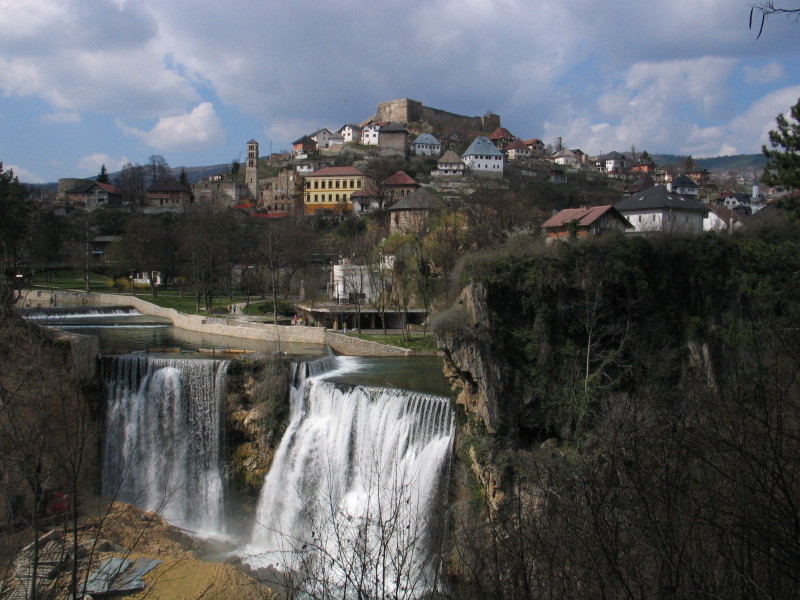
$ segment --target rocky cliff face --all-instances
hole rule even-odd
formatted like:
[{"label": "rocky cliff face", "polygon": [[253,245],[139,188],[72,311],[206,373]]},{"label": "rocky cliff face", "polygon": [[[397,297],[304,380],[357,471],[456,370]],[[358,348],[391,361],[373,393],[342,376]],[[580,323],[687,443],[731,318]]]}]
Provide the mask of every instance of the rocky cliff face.
[{"label": "rocky cliff face", "polygon": [[493,328],[491,313],[487,303],[486,291],[480,284],[472,283],[464,288],[456,304],[438,319],[435,329],[437,341],[444,354],[444,371],[454,389],[458,391],[456,403],[463,408],[466,417],[457,434],[457,452],[461,461],[476,477],[490,510],[496,510],[513,487],[513,482],[508,476],[498,455],[513,450],[519,430],[519,419],[531,412],[531,397],[526,392],[521,378],[492,348],[491,339]]},{"label": "rocky cliff face", "polygon": [[254,509],[260,493],[264,478],[270,467],[275,450],[288,423],[290,408],[288,399],[290,366],[286,361],[266,359],[256,360],[244,358],[232,363],[229,372],[229,385],[225,408],[226,414],[228,450],[230,454],[231,494],[233,501],[244,511]]},{"label": "rocky cliff face", "polygon": [[528,385],[516,370],[509,367],[503,357],[496,354],[491,343],[494,329],[486,292],[481,284],[471,283],[464,288],[455,306],[439,320],[436,330],[437,341],[444,354],[445,372],[454,388],[458,390],[457,404],[462,405],[467,413],[479,419],[488,434],[514,438],[518,436],[520,428],[537,427],[538,414]]}]

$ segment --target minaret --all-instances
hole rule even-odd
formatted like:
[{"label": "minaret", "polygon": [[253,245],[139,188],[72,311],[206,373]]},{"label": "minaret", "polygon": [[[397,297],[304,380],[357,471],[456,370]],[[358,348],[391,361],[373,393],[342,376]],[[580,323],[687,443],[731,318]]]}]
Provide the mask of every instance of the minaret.
[{"label": "minaret", "polygon": [[253,199],[258,201],[258,161],[259,155],[258,144],[259,143],[252,139],[247,144],[247,159],[245,171],[245,183]]}]

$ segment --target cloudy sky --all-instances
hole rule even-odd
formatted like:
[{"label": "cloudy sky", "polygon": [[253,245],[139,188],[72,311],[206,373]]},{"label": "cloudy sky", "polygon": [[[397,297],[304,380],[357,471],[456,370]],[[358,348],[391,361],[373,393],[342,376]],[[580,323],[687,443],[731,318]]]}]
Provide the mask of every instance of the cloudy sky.
[{"label": "cloudy sky", "polygon": [[[551,142],[560,135],[567,146],[591,153],[631,149],[701,156],[758,152],[778,113],[785,112],[800,98],[800,24],[778,16],[770,19],[760,40],[748,27],[749,0],[616,0],[610,3],[593,0],[407,0],[389,3],[378,0],[227,0],[0,0],[0,161],[28,183],[95,175],[104,163],[111,172],[128,162],[145,164],[151,154],[162,154],[173,167],[225,163],[243,156],[247,140],[259,140],[262,154],[288,148],[292,140],[322,127],[332,129],[370,117],[380,101],[410,96],[429,106],[472,116],[492,110],[515,135]],[[778,5],[797,7],[797,0],[781,0]]]}]

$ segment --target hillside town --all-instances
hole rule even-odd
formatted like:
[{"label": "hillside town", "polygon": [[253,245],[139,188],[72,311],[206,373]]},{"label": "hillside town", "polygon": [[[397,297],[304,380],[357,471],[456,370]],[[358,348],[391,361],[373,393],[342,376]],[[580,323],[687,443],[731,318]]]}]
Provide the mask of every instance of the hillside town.
[{"label": "hillside town", "polygon": [[[40,197],[39,212],[72,222],[56,234],[43,233],[44,239],[58,238],[41,258],[31,251],[26,264],[76,264],[87,273],[91,268],[110,275],[119,287],[156,289],[171,285],[194,285],[213,311],[209,298],[238,289],[291,296],[311,302],[302,308],[302,318],[332,326],[399,328],[424,324],[432,309],[431,299],[446,297],[446,283],[464,254],[489,249],[521,233],[550,242],[619,232],[628,235],[733,231],[770,220],[785,189],[760,186],[757,172],[718,174],[697,166],[691,156],[661,165],[645,150],[613,151],[593,156],[578,148],[569,148],[560,138],[551,143],[510,132],[492,112],[475,118],[428,107],[407,98],[379,103],[374,114],[365,120],[304,133],[293,142],[291,151],[263,155],[259,141],[251,138],[243,147],[244,160],[209,168],[173,169],[162,155],[152,156],[147,165],[126,165],[119,173],[109,174],[105,168],[93,179],[61,178],[55,195]],[[218,238],[217,246],[205,249],[219,262],[206,277],[194,272],[197,228],[186,225],[192,220],[212,223],[202,243]],[[400,267],[412,252],[420,252],[426,284],[400,297]],[[40,216],[45,231],[55,226]],[[338,307],[320,310],[320,301]]]},{"label": "hillside town", "polygon": [[[669,193],[694,200],[683,207],[697,215],[706,210],[702,230],[740,226],[743,218],[753,215],[784,191],[780,189],[760,189],[756,174],[720,180],[705,169],[695,167],[691,156],[682,164],[658,165],[647,151],[616,151],[590,156],[579,148],[567,148],[560,138],[549,145],[540,139],[520,137],[500,125],[500,116],[488,113],[483,117],[467,117],[426,107],[416,100],[404,99],[380,103],[374,116],[359,123],[348,123],[335,130],[324,128],[300,136],[293,142],[291,152],[263,156],[257,139],[246,142],[246,160],[194,183],[173,177],[171,171],[132,192],[124,172],[114,181],[60,179],[53,205],[60,210],[103,208],[137,210],[147,213],[178,212],[193,204],[209,203],[234,208],[247,217],[277,219],[293,216],[342,217],[380,210],[400,212],[421,210],[433,195],[444,208],[457,211],[460,205],[480,188],[505,189],[513,179],[562,186],[571,185],[587,189],[608,187],[619,191],[618,201],[625,207],[625,198],[648,192],[648,210],[680,210],[668,203]],[[653,220],[632,229],[638,232],[666,226],[700,230],[700,222],[680,216],[669,223]],[[385,169],[393,164],[407,168],[388,173]],[[418,189],[429,192],[409,199]]]}]

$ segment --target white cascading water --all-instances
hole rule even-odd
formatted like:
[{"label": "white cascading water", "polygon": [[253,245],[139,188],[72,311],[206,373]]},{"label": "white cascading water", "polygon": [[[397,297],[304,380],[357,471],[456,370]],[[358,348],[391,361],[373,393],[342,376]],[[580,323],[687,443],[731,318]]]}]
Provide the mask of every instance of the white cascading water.
[{"label": "white cascading water", "polygon": [[324,380],[325,376],[348,369],[355,359],[329,358],[297,365],[291,390],[292,416],[264,483],[250,545],[245,550],[245,561],[257,568],[272,565],[291,574],[296,586],[314,596],[415,598],[433,589],[439,562],[437,540],[441,531],[441,503],[448,472],[455,427],[453,412],[448,398],[386,388],[338,385]]},{"label": "white cascading water", "polygon": [[103,455],[102,484],[103,494],[135,505],[147,511],[156,511],[171,523],[203,533],[222,532],[223,486],[220,463],[222,405],[225,393],[228,361],[156,358],[139,354],[104,358],[104,377],[109,391],[106,420],[106,436]]}]

